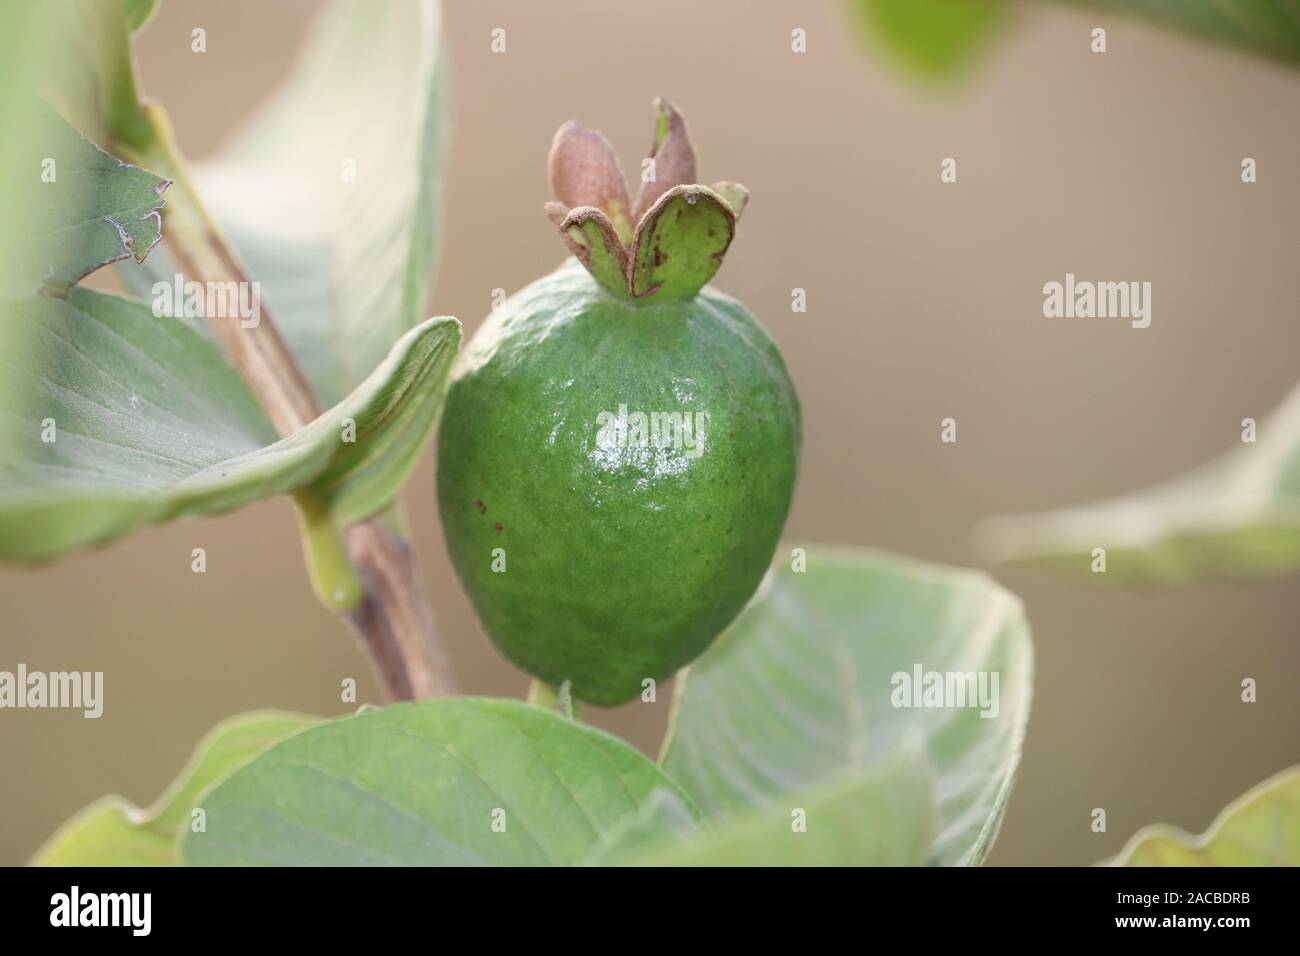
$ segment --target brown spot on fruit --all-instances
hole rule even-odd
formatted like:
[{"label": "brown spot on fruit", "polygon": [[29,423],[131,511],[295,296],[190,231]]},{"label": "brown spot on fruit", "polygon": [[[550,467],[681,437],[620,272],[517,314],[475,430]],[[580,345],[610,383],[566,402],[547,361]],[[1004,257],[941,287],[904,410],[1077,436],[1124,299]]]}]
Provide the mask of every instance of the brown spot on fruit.
[{"label": "brown spot on fruit", "polygon": [[499,535],[503,530],[503,526],[500,522],[496,522],[494,525],[495,530]]},{"label": "brown spot on fruit", "polygon": [[474,503],[475,508],[482,514],[485,514],[487,509],[485,503],[481,499],[477,499]]}]

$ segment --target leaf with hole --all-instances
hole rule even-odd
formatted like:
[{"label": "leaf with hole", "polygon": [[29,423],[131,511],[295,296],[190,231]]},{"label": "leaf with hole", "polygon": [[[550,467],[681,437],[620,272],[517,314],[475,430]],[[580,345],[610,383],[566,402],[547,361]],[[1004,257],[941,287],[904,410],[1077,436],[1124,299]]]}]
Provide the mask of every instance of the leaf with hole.
[{"label": "leaf with hole", "polygon": [[27,229],[27,241],[17,247],[17,258],[6,266],[3,289],[13,296],[33,295],[40,291],[58,295],[91,273],[109,263],[125,259],[142,262],[161,238],[161,214],[168,181],[148,171],[119,161],[82,136],[58,115],[45,109],[36,116],[34,125],[21,140],[19,165],[33,175],[40,170],[39,197],[34,204],[36,215]]}]

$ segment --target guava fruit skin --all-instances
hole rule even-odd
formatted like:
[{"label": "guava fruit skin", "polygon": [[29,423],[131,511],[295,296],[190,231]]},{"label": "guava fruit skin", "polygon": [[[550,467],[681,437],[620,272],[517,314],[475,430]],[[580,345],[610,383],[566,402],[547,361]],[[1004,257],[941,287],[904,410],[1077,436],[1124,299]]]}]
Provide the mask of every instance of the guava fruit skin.
[{"label": "guava fruit skin", "polygon": [[[511,297],[486,320],[453,369],[438,439],[438,500],[451,559],[487,633],[505,656],[525,671],[554,685],[569,679],[574,696],[597,705],[614,706],[641,694],[646,677],[661,681],[701,653],[746,604],[766,572],[789,512],[801,442],[800,407],[782,358],[767,335],[739,302],[706,286],[694,299],[660,305],[627,303],[604,291],[574,259]],[[685,448],[637,447],[597,441],[601,411],[617,413],[621,404],[631,412],[708,412],[703,449],[696,458]],[[506,571],[493,572],[494,549],[504,549]]]}]

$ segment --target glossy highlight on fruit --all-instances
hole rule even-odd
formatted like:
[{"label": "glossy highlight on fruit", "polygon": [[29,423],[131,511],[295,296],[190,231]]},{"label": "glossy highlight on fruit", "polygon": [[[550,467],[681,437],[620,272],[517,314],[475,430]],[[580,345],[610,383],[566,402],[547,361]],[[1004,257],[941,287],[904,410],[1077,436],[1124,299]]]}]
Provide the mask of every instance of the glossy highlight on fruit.
[{"label": "glossy highlight on fruit", "polygon": [[663,101],[653,152],[661,179],[632,206],[627,201],[611,150],[600,136],[566,123],[552,151],[552,182],[566,209],[547,208],[576,257],[509,298],[481,327],[454,369],[438,442],[438,497],[444,531],[454,565],[490,638],[512,662],[550,684],[571,681],[573,695],[599,705],[616,705],[643,693],[647,680],[662,681],[703,651],[749,600],[769,565],[787,515],[795,481],[801,436],[798,401],[777,347],[738,301],[705,287],[730,242],[744,191],[727,183],[712,189],[694,184],[694,159],[679,115]]}]

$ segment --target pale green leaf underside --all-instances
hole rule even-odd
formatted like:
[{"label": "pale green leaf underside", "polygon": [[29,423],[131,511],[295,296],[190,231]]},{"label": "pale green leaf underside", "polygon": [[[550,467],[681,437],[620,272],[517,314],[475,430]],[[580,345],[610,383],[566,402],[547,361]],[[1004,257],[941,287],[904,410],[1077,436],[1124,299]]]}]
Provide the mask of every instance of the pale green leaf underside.
[{"label": "pale green leaf underside", "polygon": [[1108,581],[1149,580],[1179,583],[1210,575],[1237,576],[1280,573],[1300,568],[1300,390],[1298,386],[1271,417],[1258,425],[1256,443],[1246,443],[1216,461],[1185,476],[1147,490],[1113,500],[1048,513],[991,519],[977,530],[977,542],[990,559],[1005,562],[1042,561],[1090,574],[1094,561],[1093,549],[1105,549],[1106,571],[1093,576]]},{"label": "pale green leaf underside", "polygon": [[22,281],[13,289],[30,295],[40,288],[60,293],[105,264],[130,257],[140,262],[160,239],[162,192],[170,183],[150,172],[118,161],[75,130],[53,111],[39,115],[37,122],[21,139],[24,153],[22,166],[29,188],[39,193],[34,203],[41,212],[31,225],[27,241],[20,247]]},{"label": "pale green leaf underside", "polygon": [[440,11],[437,2],[368,3],[334,0],[321,14],[290,77],[215,159],[195,171],[203,198],[262,287],[263,300],[324,405],[336,403],[370,373],[396,340],[423,318],[435,254],[444,128]]},{"label": "pale green leaf underside", "polygon": [[119,797],[107,797],[90,805],[63,825],[32,858],[30,866],[169,866],[177,864],[177,835],[190,826],[191,814],[203,792],[275,742],[314,723],[316,719],[291,713],[255,712],[230,719],[215,727],[199,744],[189,762],[163,796],[147,811],[136,807]]},{"label": "pale green leaf underside", "polygon": [[1293,767],[1260,784],[1225,808],[1203,835],[1194,836],[1169,826],[1151,826],[1137,833],[1111,865],[1173,867],[1196,866],[1300,866],[1300,767]]},{"label": "pale green leaf underside", "polygon": [[[342,521],[356,520],[387,505],[398,491],[436,419],[461,330],[454,319],[432,319],[405,335],[354,393],[305,428],[279,441],[246,386],[209,340],[175,319],[154,317],[147,305],[74,287],[66,300],[42,295],[13,306],[8,316],[19,341],[0,360],[0,377],[10,382],[12,403],[1,411],[9,446],[0,460],[0,557],[34,561],[118,537],[142,525],[189,515],[215,513],[310,485]],[[355,442],[345,441],[347,420],[355,421]]]},{"label": "pale green leaf underside", "polygon": [[416,704],[398,704],[309,729],[275,746],[214,788],[202,803],[207,813],[207,832],[185,834],[182,860],[198,865],[547,865],[577,863],[638,815],[655,790],[676,790],[654,765],[622,741],[547,710],[512,701],[446,697]]},{"label": "pale green leaf underside", "polygon": [[714,821],[714,830],[674,828],[671,836],[656,843],[641,841],[636,852],[614,860],[629,865],[662,866],[911,866],[927,864],[931,856],[935,825],[931,774],[922,748],[914,744],[820,783],[808,792],[787,795],[784,800],[742,811],[734,816]]},{"label": "pale green leaf underside", "polygon": [[[920,743],[933,769],[935,794],[934,837],[926,861],[935,864],[974,864],[982,861],[998,829],[1020,754],[1031,694],[1032,654],[1028,627],[1019,601],[982,575],[903,560],[879,553],[810,545],[805,573],[778,564],[750,605],[706,653],[679,677],[678,698],[661,765],[712,820],[756,807],[789,808],[792,793],[816,798],[821,788],[854,773],[866,774],[896,748]],[[997,716],[982,717],[980,708],[898,708],[891,701],[895,673],[913,674],[918,663],[924,671],[998,674]],[[899,818],[888,825],[911,827],[917,821]]]}]

